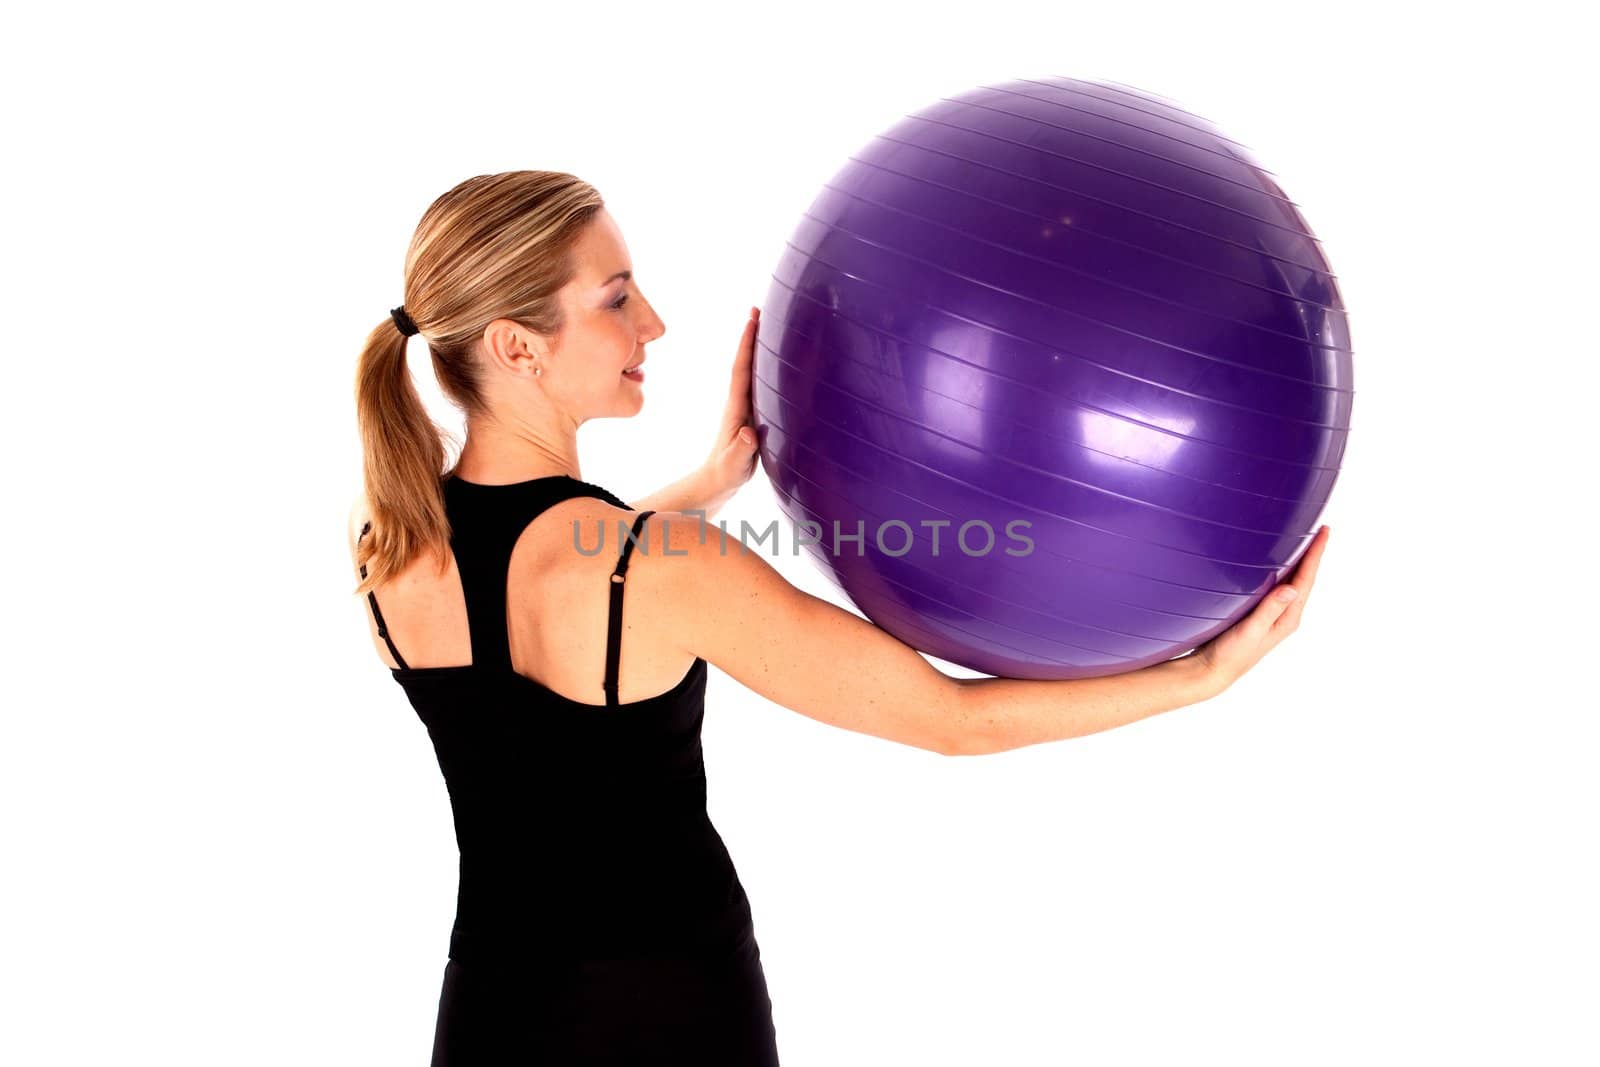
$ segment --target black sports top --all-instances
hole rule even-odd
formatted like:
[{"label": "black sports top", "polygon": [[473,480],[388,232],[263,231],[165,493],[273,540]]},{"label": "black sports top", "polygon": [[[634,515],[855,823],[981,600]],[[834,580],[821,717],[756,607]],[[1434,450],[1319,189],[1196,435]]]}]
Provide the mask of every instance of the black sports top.
[{"label": "black sports top", "polygon": [[451,800],[460,860],[456,915],[449,942],[450,958],[530,960],[724,953],[748,947],[753,933],[748,900],[722,840],[708,818],[701,741],[707,666],[699,657],[673,688],[640,701],[617,703],[617,680],[625,572],[648,511],[637,514],[630,530],[580,531],[583,551],[616,549],[620,556],[611,578],[606,674],[594,704],[571,699],[512,669],[506,623],[506,583],[511,552],[524,528],[546,509],[565,499],[592,495],[625,509],[630,506],[601,487],[562,475],[503,485],[468,483],[450,474],[442,482],[452,550],[460,573],[470,630],[470,665],[408,668],[388,633],[375,596],[368,594],[379,632],[402,667],[390,669],[430,734]]}]

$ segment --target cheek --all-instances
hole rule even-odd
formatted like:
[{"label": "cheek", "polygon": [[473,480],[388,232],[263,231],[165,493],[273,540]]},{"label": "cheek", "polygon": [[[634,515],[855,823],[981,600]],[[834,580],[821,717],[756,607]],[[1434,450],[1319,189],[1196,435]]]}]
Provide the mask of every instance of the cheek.
[{"label": "cheek", "polygon": [[632,324],[624,318],[619,318],[613,352],[619,370],[631,362],[635,355],[637,334],[632,328]]}]

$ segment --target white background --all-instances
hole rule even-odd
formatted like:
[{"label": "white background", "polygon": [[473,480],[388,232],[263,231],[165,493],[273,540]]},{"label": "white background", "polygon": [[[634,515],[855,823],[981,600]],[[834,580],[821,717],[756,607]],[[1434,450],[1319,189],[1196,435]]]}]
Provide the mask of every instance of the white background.
[{"label": "white background", "polygon": [[[370,646],[343,535],[360,470],[351,387],[361,340],[401,298],[403,251],[427,203],[466,176],[508,169],[568,169],[597,185],[626,236],[642,288],[665,318],[639,418],[590,424],[582,437],[584,475],[633,500],[688,471],[708,450],[736,338],[799,214],[847,155],[908,111],[980,84],[1055,74],[1114,80],[1175,99],[1256,150],[1324,240],[1351,312],[1358,394],[1346,467],[1325,518],[1334,534],[1300,632],[1220,699],[1086,738],[960,761],[820,726],[712,674],[704,736],[712,812],[751,895],[785,1065],[1596,1063],[1597,980],[1593,660],[1594,359],[1593,86],[1579,33],[1552,5],[1016,4],[968,4],[345,6],[89,5],[7,16],[4,111],[7,605],[0,1056],[15,1064],[426,1064],[452,910],[456,859],[447,797],[424,729]],[[780,513],[760,472],[724,514],[762,525]],[[818,596],[837,596],[804,556],[774,564]],[[412,345],[413,371],[438,401],[423,345]]]}]

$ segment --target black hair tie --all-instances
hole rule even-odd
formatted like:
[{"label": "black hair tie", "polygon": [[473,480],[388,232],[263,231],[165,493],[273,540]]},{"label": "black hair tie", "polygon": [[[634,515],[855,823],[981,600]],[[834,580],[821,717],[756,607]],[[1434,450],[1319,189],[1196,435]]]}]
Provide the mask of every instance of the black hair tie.
[{"label": "black hair tie", "polygon": [[421,332],[406,312],[403,305],[391,310],[390,315],[399,331],[404,336],[411,336]]}]

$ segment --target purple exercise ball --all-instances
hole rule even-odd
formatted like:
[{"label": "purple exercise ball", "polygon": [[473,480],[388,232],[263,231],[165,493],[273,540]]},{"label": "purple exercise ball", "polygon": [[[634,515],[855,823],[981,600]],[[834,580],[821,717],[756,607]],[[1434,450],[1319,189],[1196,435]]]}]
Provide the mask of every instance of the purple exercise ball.
[{"label": "purple exercise ball", "polygon": [[1108,675],[1157,663],[1191,650],[1237,621],[1291,569],[1315,532],[1344,455],[1354,392],[1347,316],[1327,257],[1296,206],[1246,148],[1168,100],[1112,83],[1055,77],[974,89],[911,114],[855,153],[806,210],[773,273],[757,336],[752,396],[762,464],[805,549],[868,619],[918,650],[991,676],[1053,679]]}]

